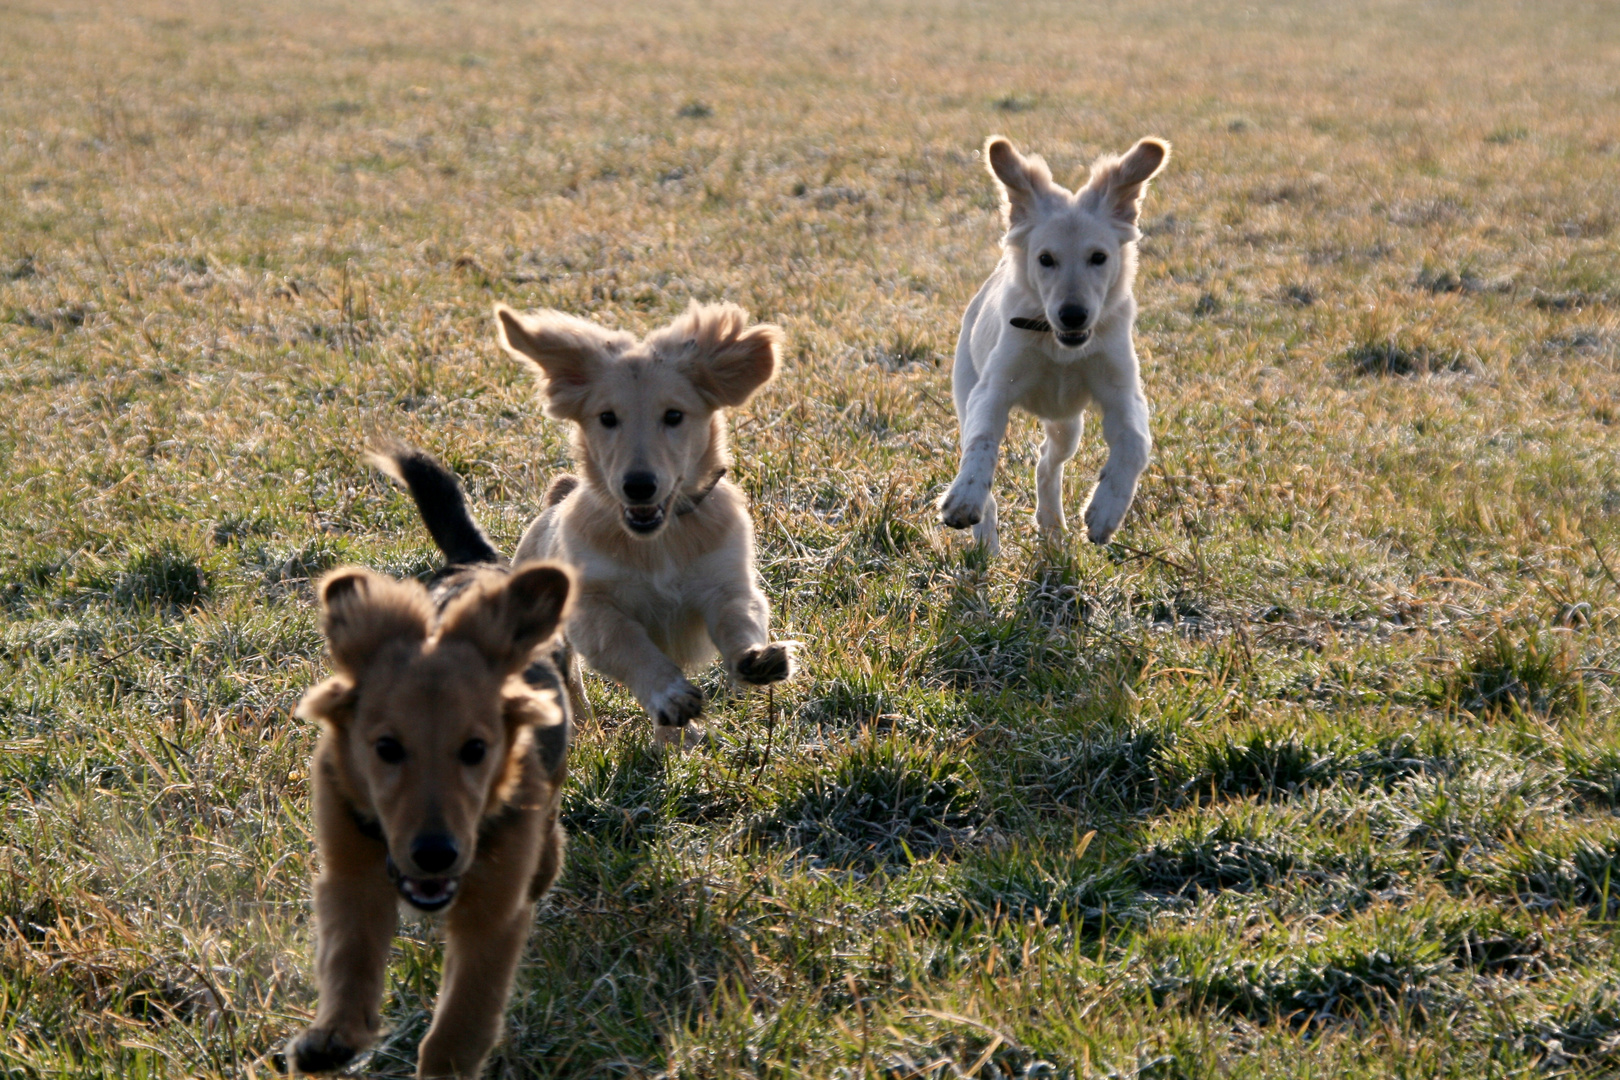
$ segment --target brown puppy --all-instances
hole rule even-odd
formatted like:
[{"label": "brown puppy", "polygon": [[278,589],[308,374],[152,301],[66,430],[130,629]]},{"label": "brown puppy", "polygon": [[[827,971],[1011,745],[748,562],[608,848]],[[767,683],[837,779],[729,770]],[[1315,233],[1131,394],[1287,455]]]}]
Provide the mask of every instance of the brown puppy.
[{"label": "brown puppy", "polygon": [[[547,415],[575,423],[575,454],[583,475],[554,480],[543,510],[520,540],[516,559],[555,558],[575,568],[579,592],[566,628],[568,641],[595,670],[627,686],[654,721],[659,744],[691,742],[700,736],[690,722],[702,712],[702,694],[684,675],[720,653],[734,682],[761,686],[786,678],[793,671],[790,644],[769,639],[769,606],[756,580],[752,526],[744,494],[724,478],[727,465],[724,408],[742,405],[775,374],[782,331],[773,325],[752,325],[736,305],[694,305],[670,325],[641,340],[553,310],[524,315],[502,305],[495,306],[501,344],[510,354],[536,366]],[[586,711],[577,678],[569,677],[577,710]]]},{"label": "brown puppy", "polygon": [[418,1077],[476,1077],[494,1044],[536,900],[548,889],[562,865],[564,838],[558,819],[569,723],[551,661],[532,654],[555,633],[571,599],[572,575],[556,564],[528,563],[510,572],[487,566],[457,570],[443,577],[434,591],[356,567],[334,570],[318,584],[323,626],[337,674],[308,692],[297,713],[324,726],[311,769],[321,873],[316,885],[318,1011],[314,1023],[292,1043],[288,1057],[299,1073],[337,1069],[376,1039],[388,954],[401,898],[420,910],[446,913],[445,979],[432,1025],[419,1050]]}]

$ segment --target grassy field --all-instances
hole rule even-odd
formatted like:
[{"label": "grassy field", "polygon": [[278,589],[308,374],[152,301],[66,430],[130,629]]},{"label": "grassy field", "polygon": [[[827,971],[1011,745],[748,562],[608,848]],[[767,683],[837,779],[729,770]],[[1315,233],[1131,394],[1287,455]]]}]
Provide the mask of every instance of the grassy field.
[{"label": "grassy field", "polygon": [[[782,635],[805,640],[803,675],[771,701],[717,695],[712,746],[661,759],[627,695],[593,681],[599,726],[580,732],[566,804],[571,861],[538,919],[493,1076],[1468,1077],[1615,1075],[1620,1055],[1620,251],[1620,21],[1607,3],[1039,3],[379,3],[0,0],[0,1078],[266,1076],[269,1054],[313,1009],[307,761],[315,733],[289,710],[325,669],[308,580],[341,561],[417,575],[436,563],[410,505],[359,457],[377,433],[412,439],[456,466],[496,540],[509,551],[567,452],[566,431],[540,417],[528,376],[493,346],[491,302],[562,308],[642,332],[698,299],[732,299],[789,331],[787,370],[735,423],[736,476],[754,500],[764,574]],[[931,505],[955,470],[948,364],[960,311],[996,258],[995,196],[975,149],[995,130],[1048,157],[1062,179],[1146,133],[1172,139],[1176,156],[1146,202],[1139,336],[1157,451],[1117,545],[1041,545],[1031,522],[1035,425],[1015,423],[1000,479],[1005,557],[994,565],[935,523]],[[386,1034],[364,1071],[407,1075],[436,989],[439,949],[430,923],[407,923],[391,973]],[[1071,514],[1102,460],[1094,429],[1069,475]]]}]

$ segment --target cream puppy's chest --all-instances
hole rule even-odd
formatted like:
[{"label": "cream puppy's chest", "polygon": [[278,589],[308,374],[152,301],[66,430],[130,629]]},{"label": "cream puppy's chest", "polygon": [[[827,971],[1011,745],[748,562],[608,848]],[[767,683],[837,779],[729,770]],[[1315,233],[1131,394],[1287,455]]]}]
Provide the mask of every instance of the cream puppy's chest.
[{"label": "cream puppy's chest", "polygon": [[643,564],[633,566],[594,552],[573,560],[585,591],[611,603],[619,611],[643,626],[659,649],[684,668],[708,662],[715,652],[708,635],[695,585],[703,577],[691,565],[680,566],[672,558],[650,568]]}]

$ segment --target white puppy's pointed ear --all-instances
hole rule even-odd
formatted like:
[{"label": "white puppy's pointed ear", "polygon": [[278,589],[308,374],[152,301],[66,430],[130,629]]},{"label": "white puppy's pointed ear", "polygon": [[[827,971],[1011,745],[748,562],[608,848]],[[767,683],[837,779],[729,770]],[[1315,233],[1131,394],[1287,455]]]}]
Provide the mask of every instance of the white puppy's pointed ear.
[{"label": "white puppy's pointed ear", "polygon": [[621,332],[610,331],[591,322],[553,310],[522,314],[503,304],[495,304],[495,313],[500,344],[507,353],[536,367],[543,380],[542,392],[546,413],[554,418],[580,420],[586,390],[598,375],[601,365],[611,359],[631,339]]},{"label": "white puppy's pointed ear", "polygon": [[1026,157],[1020,154],[1004,136],[990,136],[985,147],[985,157],[988,168],[1001,186],[1003,215],[1007,229],[1013,229],[1028,223],[1031,219],[1037,199],[1052,187],[1051,171],[1041,157],[1035,156]]},{"label": "white puppy's pointed ear", "polygon": [[1141,199],[1146,183],[1162,170],[1170,155],[1170,145],[1162,139],[1149,137],[1139,140],[1123,157],[1102,166],[1093,177],[1092,184],[1102,181],[1105,188],[1104,201],[1112,217],[1120,223],[1135,227],[1139,216]]}]

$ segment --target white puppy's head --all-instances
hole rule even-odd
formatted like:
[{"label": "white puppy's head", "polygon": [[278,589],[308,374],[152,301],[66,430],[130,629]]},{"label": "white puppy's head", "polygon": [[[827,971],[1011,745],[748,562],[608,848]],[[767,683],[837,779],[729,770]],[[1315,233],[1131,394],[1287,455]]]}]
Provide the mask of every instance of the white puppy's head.
[{"label": "white puppy's head", "polygon": [[1023,157],[1004,137],[992,136],[986,144],[985,160],[1001,188],[1006,232],[1002,243],[1012,252],[1019,283],[1039,299],[1042,316],[1064,349],[1077,349],[1087,342],[1101,314],[1128,293],[1135,273],[1135,247],[1140,200],[1147,182],[1160,171],[1170,155],[1169,143],[1156,138],[1142,138],[1123,156],[1106,155],[1094,162],[1086,185],[1073,193],[1054,182],[1046,162],[1038,156]]}]

